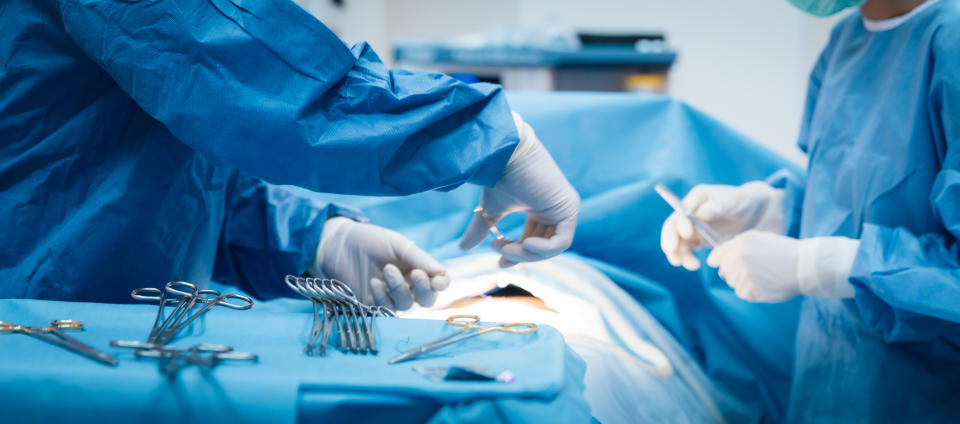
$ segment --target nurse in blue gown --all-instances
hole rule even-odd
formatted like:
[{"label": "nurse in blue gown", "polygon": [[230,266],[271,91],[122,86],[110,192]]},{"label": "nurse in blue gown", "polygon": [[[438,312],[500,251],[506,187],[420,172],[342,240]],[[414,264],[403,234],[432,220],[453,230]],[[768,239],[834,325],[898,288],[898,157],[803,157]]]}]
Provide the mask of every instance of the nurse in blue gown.
[{"label": "nurse in blue gown", "polygon": [[320,192],[372,195],[401,195],[471,183],[485,186],[480,206],[460,243],[466,249],[481,243],[493,222],[511,211],[529,212],[523,241],[494,243],[504,265],[550,257],[569,247],[580,200],[528,125],[511,111],[499,87],[485,84],[466,85],[443,75],[389,70],[365,43],[349,48],[316,19],[289,0],[3,0],[0,7],[0,208],[5,227],[0,240],[0,297],[93,301],[129,301],[130,290],[182,279],[202,285],[213,279],[239,286],[263,299],[288,294],[281,277],[306,272],[347,281],[364,301],[405,309],[415,302],[428,305],[447,282],[442,266],[402,235],[365,223],[360,212],[296,194],[282,185],[293,185]]},{"label": "nurse in blue gown", "polygon": [[[810,156],[804,182],[774,176],[767,182],[751,182],[742,186],[700,185],[683,199],[696,217],[726,235],[729,240],[713,250],[707,260],[743,300],[776,303],[804,295],[794,358],[782,358],[795,368],[787,415],[795,422],[960,422],[960,152],[960,2],[953,0],[869,0],[838,22],[812,73],[798,146]],[[701,264],[690,251],[704,244],[688,219],[674,213],[664,223],[660,244],[672,264],[696,270]],[[827,15],[857,5],[858,1],[790,0],[814,15]]]}]

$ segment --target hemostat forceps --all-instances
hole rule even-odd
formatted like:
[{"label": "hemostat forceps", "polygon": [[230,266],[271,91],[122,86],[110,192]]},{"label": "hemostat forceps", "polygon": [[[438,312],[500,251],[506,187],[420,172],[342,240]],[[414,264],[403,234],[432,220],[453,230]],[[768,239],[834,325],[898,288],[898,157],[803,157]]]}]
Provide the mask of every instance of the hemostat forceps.
[{"label": "hemostat forceps", "polygon": [[[153,327],[146,342],[161,345],[173,339],[176,335],[190,324],[215,306],[224,306],[229,308],[242,310],[249,309],[253,306],[253,301],[248,297],[235,294],[223,295],[215,290],[201,290],[191,283],[179,281],[174,281],[166,284],[163,290],[155,288],[141,288],[131,291],[131,297],[138,300],[159,301],[159,306]],[[169,315],[164,319],[164,309],[169,302],[177,305]],[[190,311],[199,302],[205,305],[191,316]],[[229,299],[238,299],[240,303],[231,303]],[[173,296],[168,298],[167,294]]]},{"label": "hemostat forceps", "polygon": [[361,303],[347,285],[337,280],[308,277],[299,277],[288,275],[284,282],[294,291],[311,300],[313,308],[313,324],[308,342],[303,349],[306,354],[324,356],[329,339],[335,327],[338,334],[339,347],[345,352],[362,353],[377,353],[377,343],[375,333],[375,318],[379,316],[396,316],[390,309],[380,306],[371,306]]}]

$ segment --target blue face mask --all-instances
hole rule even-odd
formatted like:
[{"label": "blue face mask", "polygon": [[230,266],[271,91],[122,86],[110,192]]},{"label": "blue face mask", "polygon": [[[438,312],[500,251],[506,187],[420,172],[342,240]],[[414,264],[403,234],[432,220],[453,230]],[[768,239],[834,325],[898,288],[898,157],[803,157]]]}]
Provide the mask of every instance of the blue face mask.
[{"label": "blue face mask", "polygon": [[853,7],[861,4],[864,0],[787,0],[792,4],[799,9],[812,15],[821,17],[833,15],[847,8]]}]

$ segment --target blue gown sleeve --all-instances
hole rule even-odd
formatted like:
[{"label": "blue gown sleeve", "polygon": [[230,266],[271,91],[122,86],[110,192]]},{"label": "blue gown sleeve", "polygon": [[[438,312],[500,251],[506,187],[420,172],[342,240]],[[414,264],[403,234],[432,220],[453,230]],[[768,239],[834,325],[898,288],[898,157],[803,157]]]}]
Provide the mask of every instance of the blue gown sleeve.
[{"label": "blue gown sleeve", "polygon": [[799,176],[787,169],[782,169],[767,177],[766,182],[775,188],[783,189],[785,193],[784,204],[784,235],[798,239],[800,231],[800,226],[805,184],[801,176]]},{"label": "blue gown sleeve", "polygon": [[282,282],[282,277],[288,274],[298,274],[304,271],[312,264],[325,221],[332,216],[343,216],[360,221],[367,220],[360,212],[346,207],[325,203],[281,186],[276,186],[234,171],[227,186],[225,207],[226,211],[220,235],[214,269],[213,280],[236,286],[261,299],[268,299],[292,294]]},{"label": "blue gown sleeve", "polygon": [[393,195],[452,188],[465,182],[492,186],[498,179],[517,142],[516,129],[501,88],[487,84],[465,84],[443,75],[388,69],[364,42],[350,49],[326,27],[290,0],[168,0],[162,1],[60,0],[61,15],[67,33],[141,108],[164,125],[179,140],[205,155],[214,165],[238,169],[274,184],[288,184],[329,193]]},{"label": "blue gown sleeve", "polygon": [[929,198],[935,214],[944,231],[916,235],[902,228],[892,228],[867,224],[863,228],[860,247],[851,272],[850,282],[855,286],[857,306],[867,322],[882,333],[886,341],[923,341],[944,338],[960,346],[960,244],[960,121],[960,56],[955,53],[960,41],[960,30],[933,39],[933,69],[928,97],[934,130],[934,142],[943,147],[942,166],[936,176]]}]

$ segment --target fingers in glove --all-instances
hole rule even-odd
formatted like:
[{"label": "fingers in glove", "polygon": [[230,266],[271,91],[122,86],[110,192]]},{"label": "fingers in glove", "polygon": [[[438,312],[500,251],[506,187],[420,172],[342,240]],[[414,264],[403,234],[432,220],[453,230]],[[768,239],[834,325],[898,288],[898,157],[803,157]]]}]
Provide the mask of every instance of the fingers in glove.
[{"label": "fingers in glove", "polygon": [[710,222],[724,217],[729,214],[727,205],[722,202],[716,201],[713,201],[706,203],[692,212],[696,218],[704,222]]},{"label": "fingers in glove", "polygon": [[392,264],[386,264],[383,269],[384,276],[390,296],[393,300],[397,310],[407,310],[413,305],[413,294],[407,282],[398,268]]},{"label": "fingers in glove", "polygon": [[750,301],[752,302],[757,301],[756,296],[754,296],[753,290],[750,289],[744,286],[740,286],[736,287],[730,286],[734,288],[734,293],[740,298],[744,300]]},{"label": "fingers in glove", "polygon": [[519,263],[507,259],[503,257],[502,256],[499,260],[498,265],[500,268],[508,268],[516,265]]},{"label": "fingers in glove", "polygon": [[569,248],[572,242],[576,227],[576,217],[571,217],[555,225],[551,225],[544,229],[543,237],[530,237],[522,242],[523,247],[526,251],[540,257],[536,260],[545,259],[557,255]]},{"label": "fingers in glove", "polygon": [[700,261],[689,249],[684,251],[681,257],[682,266],[689,271],[695,271],[699,269],[701,265]]},{"label": "fingers in glove", "polygon": [[431,280],[427,273],[420,269],[415,269],[410,272],[410,281],[416,296],[416,302],[425,307],[428,307],[433,305],[436,299],[436,292],[432,289]]},{"label": "fingers in glove", "polygon": [[693,241],[699,239],[699,235],[689,218],[680,214],[676,214],[675,221],[675,228],[679,237],[684,240]]},{"label": "fingers in glove", "polygon": [[692,221],[687,217],[679,213],[675,212],[669,216],[665,222],[662,231],[662,235],[667,230],[677,240],[677,244],[689,244],[695,247],[699,247],[702,243],[702,238],[693,225]]},{"label": "fingers in glove", "polygon": [[406,270],[415,269],[420,269],[430,275],[439,275],[445,273],[445,269],[439,262],[408,239],[402,237],[400,242],[396,243],[394,248],[396,257],[399,259],[401,268]]},{"label": "fingers in glove", "polygon": [[731,287],[739,298],[750,301],[754,301],[758,300],[755,288],[748,280],[742,269],[738,270],[730,263],[732,258],[728,257],[728,260],[721,264],[721,267],[724,271],[722,277],[729,287]]},{"label": "fingers in glove", "polygon": [[434,291],[442,291],[448,288],[450,284],[450,278],[444,275],[434,276],[431,280],[431,285]]},{"label": "fingers in glove", "polygon": [[721,265],[731,250],[739,243],[740,237],[738,236],[714,248],[708,257],[707,260],[708,265],[715,268],[721,268]]},{"label": "fingers in glove", "polygon": [[671,265],[676,266],[680,265],[676,252],[680,243],[679,237],[675,228],[675,213],[672,214],[665,220],[661,230],[661,250],[663,251]]},{"label": "fingers in glove", "polygon": [[734,292],[739,298],[752,301],[756,297],[753,289],[744,272],[744,267],[742,263],[738,263],[736,251],[739,250],[739,245],[741,238],[738,236],[731,240],[716,247],[707,258],[708,265],[718,269],[718,274]]},{"label": "fingers in glove", "polygon": [[686,207],[688,211],[694,212],[697,210],[710,199],[708,186],[704,185],[697,185],[682,199],[681,203]]},{"label": "fingers in glove", "polygon": [[394,303],[387,293],[387,288],[386,283],[378,278],[371,278],[370,283],[371,289],[375,304],[387,307],[392,310],[396,310],[396,307]]},{"label": "fingers in glove", "polygon": [[681,241],[678,247],[668,255],[668,260],[676,266],[682,266],[687,269],[693,271],[699,269],[700,264],[698,258],[693,253],[694,246],[687,242]]},{"label": "fingers in glove", "polygon": [[460,239],[459,246],[462,250],[469,250],[474,248],[481,244],[485,240],[490,229],[490,223],[480,215],[475,213],[472,218],[466,230]]},{"label": "fingers in glove", "polygon": [[538,220],[532,219],[528,217],[525,223],[523,234],[522,233],[521,237],[516,241],[521,242],[529,237],[539,237],[543,233],[543,229]]},{"label": "fingers in glove", "polygon": [[501,254],[503,258],[513,262],[530,262],[542,259],[541,256],[525,250],[522,243],[518,242],[512,242],[501,241],[492,244],[492,247]]},{"label": "fingers in glove", "polygon": [[688,222],[690,221],[681,215],[675,213],[670,215],[664,223],[661,233],[661,248],[671,265],[676,266],[682,266],[687,269],[693,271],[699,269],[700,265],[700,260],[691,252],[694,248],[699,247],[700,242],[699,238],[692,240],[682,238],[677,230],[677,226],[684,221]]}]

